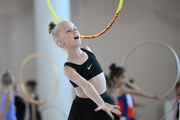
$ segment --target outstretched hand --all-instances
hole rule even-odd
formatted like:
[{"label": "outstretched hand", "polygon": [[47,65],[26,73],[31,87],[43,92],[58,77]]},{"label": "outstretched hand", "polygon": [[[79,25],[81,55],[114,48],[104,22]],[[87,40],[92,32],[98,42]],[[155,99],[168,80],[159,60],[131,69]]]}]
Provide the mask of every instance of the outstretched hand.
[{"label": "outstretched hand", "polygon": [[30,104],[34,102],[34,100],[32,96],[31,95],[27,95],[25,99],[24,100],[25,103],[30,103]]},{"label": "outstretched hand", "polygon": [[[122,113],[119,111],[119,108],[120,108],[119,106],[116,105],[112,105],[108,103],[105,103],[95,109],[96,112],[100,110],[103,110],[108,113],[111,117],[114,118],[113,114],[112,113],[119,115]],[[112,113],[111,112],[112,112]]]},{"label": "outstretched hand", "polygon": [[156,95],[152,97],[155,99],[160,100],[165,100],[165,98],[158,95]]}]

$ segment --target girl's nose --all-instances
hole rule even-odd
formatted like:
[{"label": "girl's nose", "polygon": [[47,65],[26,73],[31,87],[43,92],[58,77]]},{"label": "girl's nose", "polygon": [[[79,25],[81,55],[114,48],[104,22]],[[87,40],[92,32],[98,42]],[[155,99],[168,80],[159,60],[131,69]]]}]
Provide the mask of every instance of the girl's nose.
[{"label": "girl's nose", "polygon": [[77,30],[73,30],[73,32],[75,35],[78,31]]},{"label": "girl's nose", "polygon": [[75,30],[73,30],[73,33],[76,34],[78,32]]}]

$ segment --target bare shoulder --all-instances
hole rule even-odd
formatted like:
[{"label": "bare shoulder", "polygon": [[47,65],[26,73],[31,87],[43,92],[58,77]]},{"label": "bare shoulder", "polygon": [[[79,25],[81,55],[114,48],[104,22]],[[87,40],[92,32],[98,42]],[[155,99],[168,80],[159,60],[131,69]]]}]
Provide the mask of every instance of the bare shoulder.
[{"label": "bare shoulder", "polygon": [[13,96],[9,93],[7,93],[6,97],[6,101],[8,101],[8,102],[12,100],[13,98]]},{"label": "bare shoulder", "polygon": [[92,52],[92,51],[89,46],[85,46],[81,47],[83,48],[91,52]]},{"label": "bare shoulder", "polygon": [[67,76],[76,70],[74,70],[74,69],[68,66],[64,66],[63,71],[66,76]]},{"label": "bare shoulder", "polygon": [[121,95],[125,94],[127,89],[125,86],[120,86],[122,87],[118,88],[118,94]]}]

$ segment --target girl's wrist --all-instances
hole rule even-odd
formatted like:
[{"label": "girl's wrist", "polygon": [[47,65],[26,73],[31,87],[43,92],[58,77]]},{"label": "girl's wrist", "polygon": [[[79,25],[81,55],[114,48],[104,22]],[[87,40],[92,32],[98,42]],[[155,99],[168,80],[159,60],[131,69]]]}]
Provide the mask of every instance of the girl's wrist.
[{"label": "girl's wrist", "polygon": [[102,106],[106,103],[104,102],[100,102],[96,105],[101,106]]}]

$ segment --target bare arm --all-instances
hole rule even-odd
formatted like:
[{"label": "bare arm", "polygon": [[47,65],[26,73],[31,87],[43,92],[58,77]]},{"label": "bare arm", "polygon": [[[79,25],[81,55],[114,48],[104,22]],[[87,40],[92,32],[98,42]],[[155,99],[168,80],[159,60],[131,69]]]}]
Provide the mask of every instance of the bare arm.
[{"label": "bare arm", "polygon": [[6,114],[9,107],[9,105],[11,101],[11,95],[12,94],[8,93],[5,100],[5,104],[2,114],[0,116],[0,120],[3,120]]},{"label": "bare arm", "polygon": [[153,96],[149,94],[145,93],[144,92],[131,89],[127,88],[128,87],[124,87],[120,89],[119,92],[119,93],[124,94],[130,94],[143,97],[145,98],[156,99],[162,99],[157,96]]},{"label": "bare arm", "polygon": [[28,99],[28,101],[31,107],[31,118],[32,120],[36,120],[36,104],[35,104],[32,102],[30,101],[34,101],[34,99],[33,94],[29,94]]},{"label": "bare arm", "polygon": [[[34,95],[32,94],[28,94],[28,96],[26,102],[30,104],[31,108],[30,111],[31,109],[31,115],[30,116],[31,120],[36,120],[36,105],[37,104],[33,103],[34,99]],[[32,102],[31,103],[31,101],[32,101]]]},{"label": "bare arm", "polygon": [[135,84],[133,84],[128,81],[126,81],[126,85],[131,88],[135,90],[140,90],[140,88]]},{"label": "bare arm", "polygon": [[35,108],[35,104],[31,104],[31,112],[32,110],[31,115],[32,120],[36,120],[36,113]]}]

